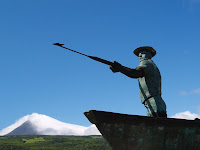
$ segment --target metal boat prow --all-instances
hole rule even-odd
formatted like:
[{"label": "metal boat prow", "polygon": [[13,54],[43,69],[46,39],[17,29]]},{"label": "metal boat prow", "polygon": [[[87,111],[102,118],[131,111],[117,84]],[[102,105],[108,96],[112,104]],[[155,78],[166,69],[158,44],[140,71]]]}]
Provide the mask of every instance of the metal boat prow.
[{"label": "metal boat prow", "polygon": [[122,114],[110,112],[100,111],[95,110],[91,110],[88,112],[84,112],[85,115],[91,123],[95,124],[98,129],[102,135],[114,150],[200,150],[200,120],[198,119],[194,120],[190,120],[169,118],[158,118],[143,116]]}]

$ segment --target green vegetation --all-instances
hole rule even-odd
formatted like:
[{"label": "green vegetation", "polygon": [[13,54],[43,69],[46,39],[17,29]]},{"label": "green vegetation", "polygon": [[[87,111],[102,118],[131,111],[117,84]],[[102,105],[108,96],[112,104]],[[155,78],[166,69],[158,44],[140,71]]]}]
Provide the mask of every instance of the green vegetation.
[{"label": "green vegetation", "polygon": [[30,135],[27,135],[23,136],[4,136],[0,137],[0,150],[111,150],[110,146],[108,145],[102,136],[46,136]]},{"label": "green vegetation", "polygon": [[27,139],[22,139],[23,142],[29,144],[27,143],[32,143],[45,142],[45,139],[42,137],[38,137],[40,138]]}]

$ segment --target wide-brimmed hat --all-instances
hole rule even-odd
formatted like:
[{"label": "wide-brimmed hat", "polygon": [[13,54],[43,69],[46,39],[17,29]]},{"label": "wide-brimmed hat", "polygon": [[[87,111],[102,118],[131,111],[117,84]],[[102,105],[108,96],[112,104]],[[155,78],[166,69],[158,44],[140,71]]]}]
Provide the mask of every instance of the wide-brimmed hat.
[{"label": "wide-brimmed hat", "polygon": [[140,51],[145,50],[151,52],[153,58],[156,54],[156,50],[153,48],[149,46],[144,46],[142,47],[138,47],[138,48],[134,50],[134,54],[137,56],[138,56]]}]

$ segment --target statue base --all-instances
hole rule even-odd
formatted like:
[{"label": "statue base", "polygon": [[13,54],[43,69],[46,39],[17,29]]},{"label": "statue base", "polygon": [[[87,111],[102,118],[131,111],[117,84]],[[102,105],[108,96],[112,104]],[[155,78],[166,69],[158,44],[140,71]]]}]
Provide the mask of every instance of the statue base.
[{"label": "statue base", "polygon": [[167,118],[158,118],[142,116],[122,114],[95,110],[91,110],[88,112],[84,112],[85,115],[91,123],[95,124],[98,129],[107,142],[109,143],[113,150],[200,150],[200,119],[192,120],[179,119]]}]

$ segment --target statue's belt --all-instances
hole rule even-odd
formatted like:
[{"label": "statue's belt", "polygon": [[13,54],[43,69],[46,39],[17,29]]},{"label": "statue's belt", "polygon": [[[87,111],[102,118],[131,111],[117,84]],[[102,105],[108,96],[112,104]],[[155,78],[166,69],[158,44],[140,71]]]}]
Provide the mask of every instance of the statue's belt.
[{"label": "statue's belt", "polygon": [[143,102],[143,104],[149,99],[156,96],[161,96],[161,94],[156,94],[158,95],[151,95],[146,98]]}]

